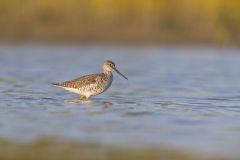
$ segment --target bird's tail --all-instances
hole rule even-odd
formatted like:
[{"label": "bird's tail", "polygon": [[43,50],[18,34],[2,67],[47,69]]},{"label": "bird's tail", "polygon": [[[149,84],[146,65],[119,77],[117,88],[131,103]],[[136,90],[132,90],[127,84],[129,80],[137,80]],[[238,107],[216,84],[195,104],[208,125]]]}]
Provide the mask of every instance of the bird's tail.
[{"label": "bird's tail", "polygon": [[55,86],[59,86],[61,84],[59,83],[50,83]]}]

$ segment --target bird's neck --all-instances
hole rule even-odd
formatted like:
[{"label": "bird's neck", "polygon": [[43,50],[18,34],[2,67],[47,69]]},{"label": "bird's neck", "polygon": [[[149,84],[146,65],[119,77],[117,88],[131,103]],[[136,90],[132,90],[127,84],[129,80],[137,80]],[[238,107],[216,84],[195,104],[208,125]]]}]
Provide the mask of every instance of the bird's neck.
[{"label": "bird's neck", "polygon": [[112,72],[107,70],[103,70],[103,73],[109,77],[111,77],[112,76]]}]

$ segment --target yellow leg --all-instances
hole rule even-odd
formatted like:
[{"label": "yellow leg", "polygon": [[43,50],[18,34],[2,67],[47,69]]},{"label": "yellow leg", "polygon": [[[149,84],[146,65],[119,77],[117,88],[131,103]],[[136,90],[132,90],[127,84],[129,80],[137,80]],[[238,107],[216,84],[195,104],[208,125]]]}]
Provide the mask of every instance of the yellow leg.
[{"label": "yellow leg", "polygon": [[87,97],[83,95],[81,95],[80,98],[80,100],[87,100]]}]

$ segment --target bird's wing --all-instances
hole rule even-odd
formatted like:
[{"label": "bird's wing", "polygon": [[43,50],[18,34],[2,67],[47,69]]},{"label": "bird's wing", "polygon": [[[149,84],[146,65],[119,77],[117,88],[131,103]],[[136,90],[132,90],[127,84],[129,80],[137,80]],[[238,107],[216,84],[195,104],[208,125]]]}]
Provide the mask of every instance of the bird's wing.
[{"label": "bird's wing", "polygon": [[60,83],[54,83],[53,85],[61,87],[76,88],[80,88],[84,86],[90,85],[96,83],[97,76],[98,77],[102,75],[100,74],[93,74],[89,75],[83,76],[73,80]]}]

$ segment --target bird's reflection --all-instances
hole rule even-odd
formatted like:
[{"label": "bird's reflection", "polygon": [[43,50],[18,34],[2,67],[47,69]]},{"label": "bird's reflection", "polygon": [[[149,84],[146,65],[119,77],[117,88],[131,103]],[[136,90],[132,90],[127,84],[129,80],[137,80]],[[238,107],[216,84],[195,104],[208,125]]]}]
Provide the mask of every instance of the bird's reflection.
[{"label": "bird's reflection", "polygon": [[78,99],[73,99],[69,100],[65,100],[64,102],[66,103],[79,104],[96,104],[96,101],[88,99],[84,100]]},{"label": "bird's reflection", "polygon": [[113,105],[112,103],[108,101],[104,101],[100,99],[95,100],[89,99],[85,100],[77,99],[69,99],[71,100],[67,100],[63,101],[66,103],[79,104],[90,104],[94,105],[97,104],[101,106],[102,106],[103,110],[104,111],[108,110],[111,105]]}]

